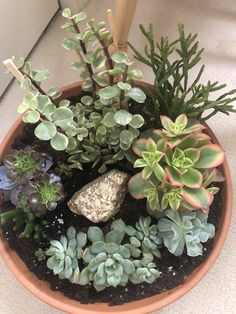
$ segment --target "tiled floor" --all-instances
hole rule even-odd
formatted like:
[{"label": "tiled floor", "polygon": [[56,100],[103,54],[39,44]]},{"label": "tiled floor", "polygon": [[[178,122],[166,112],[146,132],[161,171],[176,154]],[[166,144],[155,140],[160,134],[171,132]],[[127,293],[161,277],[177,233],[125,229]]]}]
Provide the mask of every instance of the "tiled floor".
[{"label": "tiled floor", "polygon": [[[178,22],[184,22],[187,32],[198,32],[201,46],[206,47],[203,61],[206,65],[204,80],[218,80],[227,84],[229,88],[235,87],[236,81],[236,4],[234,0],[207,0],[190,1],[186,0],[152,0],[144,1],[140,0],[137,9],[130,35],[130,41],[140,49],[144,46],[143,38],[138,30],[138,24],[142,23],[146,25],[152,21],[158,38],[162,35],[169,35],[173,40],[176,35],[177,26]],[[236,235],[236,216],[235,210],[229,234],[223,250],[215,265],[200,284],[180,300],[159,312],[159,313],[210,314],[236,313],[236,247],[235,243]],[[38,45],[30,58],[34,68],[48,68],[51,74],[46,84],[48,86],[61,86],[79,80],[78,73],[69,69],[68,64],[77,57],[66,51],[59,45],[65,33],[60,27],[64,21],[59,16],[50,27]],[[1,261],[0,266],[0,314],[62,313],[44,304],[21,287]],[[236,169],[235,165],[236,155],[236,115],[227,116],[219,115],[210,120],[210,124],[225,150],[232,173],[233,185],[236,186]],[[2,139],[17,116],[16,109],[22,98],[22,91],[14,84],[8,91],[0,104],[0,139]],[[86,11],[90,17],[95,16],[98,20],[106,19],[105,12],[108,7],[114,8],[115,0],[91,0],[86,7]],[[152,75],[149,70],[141,65],[144,75],[144,80],[152,82]]]}]

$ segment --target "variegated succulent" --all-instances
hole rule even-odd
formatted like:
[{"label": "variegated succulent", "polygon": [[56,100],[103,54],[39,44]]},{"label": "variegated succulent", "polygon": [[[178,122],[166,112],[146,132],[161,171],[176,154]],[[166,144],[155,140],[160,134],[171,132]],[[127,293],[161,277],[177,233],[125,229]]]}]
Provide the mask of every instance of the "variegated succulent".
[{"label": "variegated succulent", "polygon": [[165,247],[173,254],[177,256],[182,255],[185,250],[188,255],[194,257],[203,254],[203,247],[202,243],[206,242],[210,239],[214,237],[215,233],[215,229],[214,225],[207,222],[207,215],[201,211],[197,210],[192,212],[188,211],[181,211],[179,212],[169,209],[165,211],[165,217],[160,219],[157,224],[158,228],[158,234],[163,240]]},{"label": "variegated succulent", "polygon": [[139,134],[139,130],[145,122],[141,114],[131,114],[129,106],[131,99],[137,103],[144,103],[146,98],[145,94],[142,90],[134,85],[133,80],[142,78],[141,71],[132,67],[132,63],[125,52],[119,51],[110,54],[108,47],[111,43],[110,31],[106,27],[104,22],[97,23],[93,20],[88,20],[85,29],[81,30],[81,24],[86,18],[84,11],[74,15],[69,9],[64,9],[61,15],[69,21],[62,27],[72,32],[73,37],[63,38],[62,45],[65,49],[76,51],[80,59],[71,65],[73,69],[81,69],[82,87],[86,93],[77,104],[72,104],[68,99],[57,100],[61,95],[60,91],[52,86],[47,92],[43,90],[41,84],[49,75],[48,70],[32,70],[31,64],[22,58],[16,65],[24,78],[21,87],[26,90],[26,94],[18,109],[19,113],[24,113],[24,122],[33,124],[37,124],[34,131],[35,136],[41,140],[48,141],[54,150],[65,151],[69,154],[68,160],[72,167],[82,169],[82,164],[91,162],[93,167],[98,166],[99,172],[105,172],[107,165],[116,162],[124,157],[124,152],[128,150]]},{"label": "variegated succulent", "polygon": [[78,260],[82,258],[83,253],[83,249],[86,244],[87,240],[87,235],[81,231],[77,233],[74,227],[68,228],[66,236],[62,235],[59,240],[53,240],[50,242],[51,246],[49,248],[46,252],[46,255],[49,256],[47,263],[47,267],[52,270],[54,274],[59,276],[60,280],[65,278],[69,280],[74,283],[78,282],[80,275],[80,268],[79,270]]},{"label": "variegated succulent", "polygon": [[132,196],[138,199],[147,197],[148,206],[152,209],[165,210],[168,206],[175,210],[182,208],[186,208],[192,210],[197,208],[207,212],[213,200],[213,196],[219,188],[210,186],[212,182],[222,182],[224,179],[217,167],[224,162],[224,153],[220,146],[212,143],[210,138],[207,134],[203,133],[204,126],[194,119],[188,119],[186,115],[182,114],[174,122],[167,117],[163,116],[161,118],[164,130],[152,130],[145,134],[146,138],[140,138],[133,144],[132,149],[136,157],[134,163],[134,168],[143,168],[142,171],[131,178],[129,184],[129,190]]}]

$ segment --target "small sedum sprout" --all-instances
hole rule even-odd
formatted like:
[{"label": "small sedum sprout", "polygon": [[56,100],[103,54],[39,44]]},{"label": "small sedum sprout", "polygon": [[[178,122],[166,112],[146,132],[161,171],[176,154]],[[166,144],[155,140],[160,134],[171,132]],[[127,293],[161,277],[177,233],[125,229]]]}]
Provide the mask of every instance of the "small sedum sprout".
[{"label": "small sedum sprout", "polygon": [[166,248],[173,254],[177,256],[182,255],[186,248],[187,255],[193,257],[203,254],[203,247],[202,243],[206,242],[210,239],[214,237],[215,233],[215,228],[213,224],[207,223],[207,215],[199,210],[193,211],[191,212],[187,211],[177,212],[170,209],[165,211],[165,217],[160,219],[157,224],[159,236],[163,239],[163,242]]},{"label": "small sedum sprout", "polygon": [[35,256],[39,262],[43,261],[47,258],[46,257],[44,250],[43,251],[40,247],[36,252],[35,250]]}]

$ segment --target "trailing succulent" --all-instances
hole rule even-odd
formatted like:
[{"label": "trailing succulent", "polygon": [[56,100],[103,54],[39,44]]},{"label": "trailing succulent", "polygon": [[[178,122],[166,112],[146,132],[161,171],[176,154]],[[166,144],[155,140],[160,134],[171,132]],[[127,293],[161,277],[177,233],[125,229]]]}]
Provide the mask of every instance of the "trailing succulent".
[{"label": "trailing succulent", "polygon": [[158,230],[158,235],[163,239],[163,243],[166,248],[173,254],[177,256],[182,255],[186,248],[187,255],[194,257],[200,255],[202,255],[203,251],[202,243],[206,242],[210,239],[214,237],[215,233],[215,228],[213,224],[207,223],[207,215],[202,212],[198,210],[192,212],[188,211],[183,211],[177,212],[169,209],[165,211],[165,217],[160,219],[157,224]]},{"label": "trailing succulent", "polygon": [[136,199],[147,198],[148,207],[152,210],[164,210],[169,207],[175,210],[179,210],[183,208],[191,210],[198,209],[208,212],[210,206],[214,198],[214,194],[218,192],[219,188],[212,186],[212,182],[222,182],[224,179],[217,167],[224,161],[224,153],[220,146],[212,143],[209,136],[203,132],[204,126],[194,119],[188,119],[186,115],[182,114],[176,118],[174,122],[169,118],[165,116],[161,116],[163,130],[151,130],[144,132],[142,136],[133,144],[132,148],[133,154],[127,154],[127,157],[134,162],[134,168],[142,168],[142,171],[131,178],[129,182],[129,192]]},{"label": "trailing succulent", "polygon": [[52,210],[56,208],[59,201],[63,199],[64,195],[63,188],[59,177],[53,173],[46,173],[52,165],[52,159],[45,154],[37,152],[30,147],[26,147],[24,150],[14,151],[9,155],[6,156],[0,169],[0,187],[4,193],[4,200],[6,201],[10,200],[13,205],[17,208],[0,214],[0,221],[2,225],[11,222],[15,223],[14,229],[18,231],[24,227],[24,231],[20,234],[21,237],[33,235],[36,239],[42,236],[45,237],[45,233],[42,228],[46,224],[44,220],[37,218],[45,214],[47,210]]},{"label": "trailing succulent", "polygon": [[66,151],[69,155],[68,160],[74,168],[82,169],[82,164],[91,162],[93,167],[99,166],[99,173],[106,172],[106,165],[116,162],[124,157],[124,152],[128,150],[133,142],[139,136],[139,128],[143,126],[144,120],[140,114],[132,114],[129,109],[130,100],[140,103],[144,103],[146,96],[142,90],[134,86],[133,80],[141,78],[142,74],[139,69],[132,68],[132,63],[125,52],[118,51],[110,54],[108,47],[111,43],[110,32],[106,29],[104,21],[96,24],[94,20],[89,20],[84,30],[80,31],[80,24],[87,16],[83,12],[73,15],[69,9],[64,9],[62,15],[70,21],[62,26],[73,33],[74,37],[66,38],[62,41],[62,46],[68,50],[75,50],[80,59],[72,64],[73,69],[82,69],[81,76],[83,80],[82,87],[85,93],[78,103],[72,105],[68,99],[58,100],[61,95],[60,91],[54,87],[45,92],[40,85],[50,75],[47,70],[33,71],[29,62],[22,59],[18,62],[17,66],[26,79],[20,84],[22,88],[26,90],[26,94],[18,109],[19,113],[24,113],[24,122],[37,125],[33,134],[41,140],[48,141],[55,150]]},{"label": "trailing succulent", "polygon": [[[158,278],[160,274],[154,262],[152,253],[146,254],[146,250],[142,246],[140,250],[131,243],[126,243],[122,244],[126,234],[130,227],[125,225],[123,221],[119,219],[114,221],[111,226],[111,230],[105,236],[99,227],[93,226],[88,228],[87,235],[81,232],[77,233],[73,227],[70,227],[67,232],[67,237],[61,236],[60,241],[51,240],[51,247],[46,251],[46,255],[50,257],[47,262],[48,268],[53,270],[54,274],[58,274],[60,278],[68,278],[71,282],[86,286],[91,280],[96,291],[100,291],[110,286],[116,287],[119,285],[126,285],[129,279],[134,283],[146,282],[151,283]],[[81,271],[78,264],[78,259],[82,259],[85,266]],[[87,238],[91,244],[85,248]],[[141,256],[141,252],[143,257],[140,260],[136,258]]]}]

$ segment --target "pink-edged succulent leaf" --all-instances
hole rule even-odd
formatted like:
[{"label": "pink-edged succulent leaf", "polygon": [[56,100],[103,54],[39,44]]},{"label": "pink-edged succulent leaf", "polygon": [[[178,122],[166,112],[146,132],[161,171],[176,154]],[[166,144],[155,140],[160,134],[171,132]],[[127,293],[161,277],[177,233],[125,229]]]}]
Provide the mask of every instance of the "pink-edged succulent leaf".
[{"label": "pink-edged succulent leaf", "polygon": [[177,124],[181,125],[183,129],[186,127],[188,120],[187,116],[186,114],[182,114],[178,116],[175,121],[175,124]]},{"label": "pink-edged succulent leaf", "polygon": [[165,169],[166,175],[170,185],[173,186],[183,186],[183,184],[181,180],[181,178],[178,172],[172,167],[168,167]]},{"label": "pink-edged succulent leaf", "polygon": [[153,170],[155,175],[159,181],[162,181],[166,179],[167,178],[166,174],[164,170],[157,161],[154,165]]},{"label": "pink-edged succulent leaf", "polygon": [[195,135],[197,136],[198,140],[197,144],[193,147],[198,148],[199,148],[203,146],[207,145],[211,143],[210,138],[207,134],[200,132],[196,132]]},{"label": "pink-edged succulent leaf", "polygon": [[154,152],[157,151],[157,146],[155,142],[152,138],[148,138],[146,141],[146,150],[150,152]]},{"label": "pink-edged succulent leaf", "polygon": [[153,172],[153,168],[149,166],[146,166],[142,171],[141,173],[144,180],[145,180],[149,179]]},{"label": "pink-edged succulent leaf", "polygon": [[162,126],[168,131],[169,131],[169,126],[174,123],[169,117],[162,115],[160,115],[160,118]]},{"label": "pink-edged succulent leaf", "polygon": [[207,189],[203,188],[204,187],[194,189],[185,187],[183,187],[183,196],[186,201],[193,207],[201,209],[205,211],[208,211],[211,204],[213,200],[213,196]]},{"label": "pink-edged succulent leaf", "polygon": [[196,189],[194,188],[200,188],[203,180],[202,175],[198,170],[190,168],[186,173],[181,176],[181,180],[184,185],[190,188]]},{"label": "pink-edged succulent leaf", "polygon": [[220,189],[218,188],[220,187],[211,187],[207,189],[210,193],[214,195],[218,193]]},{"label": "pink-edged succulent leaf", "polygon": [[203,180],[204,178],[203,186],[205,187],[209,186],[212,182],[222,182],[226,179],[224,177],[218,169],[214,168],[212,169],[206,169],[203,174]]},{"label": "pink-edged succulent leaf", "polygon": [[172,157],[172,152],[170,148],[167,148],[166,152],[165,153],[165,159],[166,163],[170,166],[171,165]]},{"label": "pink-edged succulent leaf", "polygon": [[145,151],[146,151],[146,145],[147,139],[141,138],[139,139],[132,145],[132,149],[134,153],[140,157],[142,157],[142,152]]},{"label": "pink-edged succulent leaf", "polygon": [[184,150],[190,148],[196,147],[197,143],[198,143],[198,139],[196,135],[194,134],[188,134],[187,136],[183,137],[177,145],[181,150]]},{"label": "pink-edged succulent leaf", "polygon": [[156,146],[158,151],[165,152],[167,148],[167,140],[164,138],[161,139],[156,142]]},{"label": "pink-edged succulent leaf", "polygon": [[[163,137],[163,135],[161,131],[159,130],[152,129],[148,129],[146,130],[140,134],[140,138],[142,138],[146,139],[151,138],[156,142]],[[157,133],[155,132],[158,131]]]},{"label": "pink-edged succulent leaf", "polygon": [[195,148],[189,148],[185,150],[184,149],[184,153],[186,157],[187,158],[188,158],[194,163],[199,159],[200,155],[200,150]]},{"label": "pink-edged succulent leaf", "polygon": [[151,183],[150,185],[149,181],[143,179],[142,175],[143,174],[139,173],[129,179],[128,188],[130,195],[136,199],[141,199],[145,198],[144,194],[143,194],[146,189],[150,188]]},{"label": "pink-edged succulent leaf", "polygon": [[191,205],[184,199],[183,199],[181,203],[181,207],[182,205],[183,209],[187,209],[192,211],[197,209],[195,208],[197,207],[195,207]]},{"label": "pink-edged succulent leaf", "polygon": [[200,148],[199,147],[200,152],[200,156],[198,160],[195,164],[195,167],[198,168],[206,169],[207,168],[213,168],[218,166],[223,163],[224,159],[224,152],[219,145],[213,144],[209,144]]},{"label": "pink-edged succulent leaf", "polygon": [[147,166],[147,162],[142,158],[140,158],[136,160],[133,166],[135,168],[143,168]]}]

